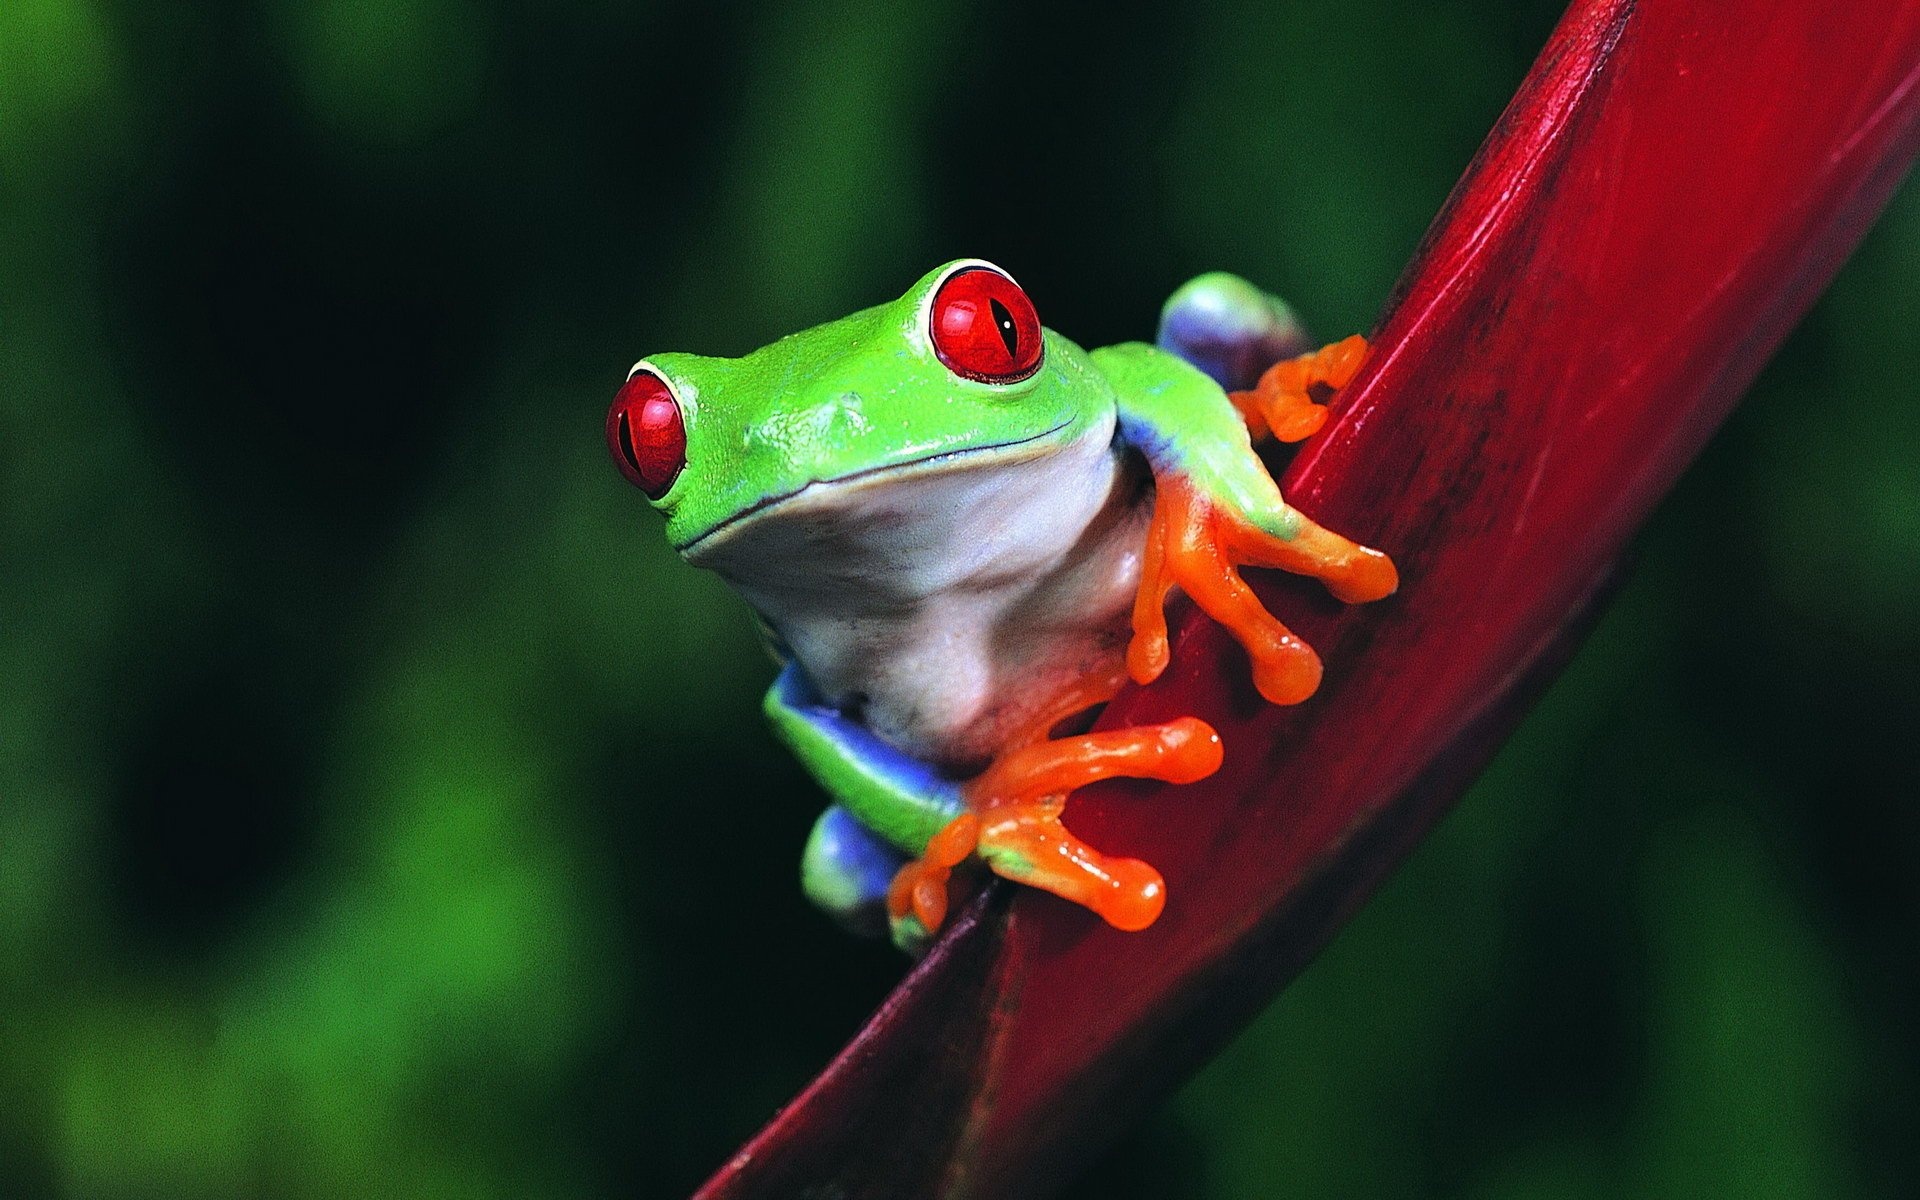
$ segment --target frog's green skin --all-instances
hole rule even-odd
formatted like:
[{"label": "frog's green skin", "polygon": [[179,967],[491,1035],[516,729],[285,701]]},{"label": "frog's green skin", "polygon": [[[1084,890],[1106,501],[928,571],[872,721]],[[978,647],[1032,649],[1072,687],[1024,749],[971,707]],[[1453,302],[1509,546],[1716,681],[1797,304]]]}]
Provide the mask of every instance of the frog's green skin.
[{"label": "frog's green skin", "polygon": [[[837,802],[816,827],[803,862],[803,882],[813,900],[852,923],[870,923],[892,867],[919,850],[962,806],[956,779],[986,763],[1008,735],[1072,682],[1124,652],[1153,494],[1151,478],[1182,474],[1206,499],[1280,538],[1293,538],[1299,522],[1253,451],[1243,422],[1217,382],[1173,354],[1138,342],[1089,351],[1047,329],[1040,370],[1009,385],[958,377],[936,356],[926,327],[933,293],[950,274],[984,263],[964,259],[930,272],[899,299],[788,337],[737,360],[667,352],[640,362],[671,384],[686,426],[686,466],[654,506],[665,514],[668,540],[692,563],[718,571],[751,603],[788,665],[764,705],[773,726]],[[1220,276],[1202,299],[1258,307],[1262,295],[1241,281]]]}]

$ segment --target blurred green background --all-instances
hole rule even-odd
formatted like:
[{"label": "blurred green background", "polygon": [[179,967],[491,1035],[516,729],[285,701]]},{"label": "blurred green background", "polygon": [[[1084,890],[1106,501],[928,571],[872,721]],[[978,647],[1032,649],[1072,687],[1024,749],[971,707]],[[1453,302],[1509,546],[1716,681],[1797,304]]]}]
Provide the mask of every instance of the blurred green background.
[{"label": "blurred green background", "polygon": [[[5,0],[0,5],[0,1195],[12,1197],[646,1197],[684,1194],[823,1064],[903,969],[890,950],[844,939],[799,898],[794,862],[821,797],[762,731],[756,700],[771,674],[737,602],[666,552],[652,518],[606,462],[599,422],[627,363],[663,347],[729,354],[886,297],[944,258],[983,254],[1015,270],[1050,323],[1089,345],[1150,334],[1160,298],[1198,270],[1227,267],[1268,283],[1332,336],[1370,326],[1400,267],[1558,15],[1548,0],[1143,4],[796,2],[541,5],[510,0]],[[1920,732],[1920,197],[1909,187],[1643,538],[1631,582],[1582,655],[1457,813],[1293,990],[1072,1194],[1083,1197],[1910,1196],[1920,1168],[1920,833],[1914,736]]]}]

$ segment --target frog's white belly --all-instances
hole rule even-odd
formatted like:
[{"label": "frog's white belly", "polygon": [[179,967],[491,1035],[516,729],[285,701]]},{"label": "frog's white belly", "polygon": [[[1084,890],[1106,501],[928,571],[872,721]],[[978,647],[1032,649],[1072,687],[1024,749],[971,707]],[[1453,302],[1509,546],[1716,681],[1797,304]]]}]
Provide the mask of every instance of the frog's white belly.
[{"label": "frog's white belly", "polygon": [[1143,471],[1113,447],[1111,424],[1065,444],[1011,454],[984,452],[809,487],[739,523],[688,556],[730,580],[777,633],[821,695],[909,754],[962,770],[990,760],[1008,734],[1084,673],[1123,655],[1152,499]]}]

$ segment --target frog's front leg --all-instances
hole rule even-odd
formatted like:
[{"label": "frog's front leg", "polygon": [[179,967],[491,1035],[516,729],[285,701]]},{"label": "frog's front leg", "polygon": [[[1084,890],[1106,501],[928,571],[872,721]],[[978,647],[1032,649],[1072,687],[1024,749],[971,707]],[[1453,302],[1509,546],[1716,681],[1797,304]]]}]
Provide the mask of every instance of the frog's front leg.
[{"label": "frog's front leg", "polygon": [[1316,690],[1322,673],[1319,657],[1267,611],[1238,573],[1242,566],[1274,567],[1319,578],[1337,598],[1354,603],[1382,598],[1397,588],[1397,573],[1388,557],[1324,529],[1288,506],[1252,448],[1247,430],[1227,397],[1211,380],[1183,362],[1150,346],[1130,344],[1094,351],[1094,359],[1117,388],[1122,437],[1146,456],[1156,481],[1155,509],[1143,562],[1127,664],[1135,680],[1145,683],[1157,677],[1169,661],[1163,604],[1176,584],[1205,612],[1228,629],[1248,649],[1258,690],[1271,702],[1291,705]]},{"label": "frog's front leg", "polygon": [[1137,859],[1106,856],[1073,835],[1061,821],[1068,793],[1107,777],[1151,778],[1177,783],[1193,782],[1219,769],[1222,744],[1211,727],[1192,717],[1155,725],[1053,738],[1054,727],[1111,699],[1126,682],[1122,664],[1095,668],[1051,700],[980,774],[961,785],[967,809],[930,840],[923,854],[897,874],[887,902],[897,942],[910,943],[939,927],[945,917],[951,869],[974,853],[1001,877],[1053,893],[1089,909],[1118,928],[1135,931],[1152,924],[1165,904],[1165,884],[1156,869]]},{"label": "frog's front leg", "polygon": [[977,852],[990,868],[1002,877],[1046,890],[1090,909],[1116,928],[1129,931],[1147,928],[1158,918],[1167,897],[1159,871],[1140,859],[1107,857],[1071,834],[1060,821],[1068,793],[1106,777],[1148,778],[1187,784],[1212,774],[1222,763],[1222,746],[1213,728],[1195,718],[1181,718],[1161,724],[1090,733],[1036,743],[1005,754],[966,787],[972,815],[977,821]]},{"label": "frog's front leg", "polygon": [[[1120,928],[1136,929],[1152,923],[1164,902],[1164,887],[1155,869],[1137,860],[1106,857],[1068,833],[1059,819],[1067,792],[1100,779],[1126,776],[1188,783],[1218,769],[1222,750],[1213,729],[1191,717],[1153,726],[1048,739],[1055,725],[1113,697],[1125,679],[1119,668],[1095,670],[1040,711],[983,773],[962,783],[950,780],[930,765],[908,756],[818,698],[796,665],[788,664],[766,697],[765,710],[777,732],[837,802],[817,823],[802,864],[807,895],[845,923],[874,928],[873,905],[883,897],[894,941],[906,949],[916,949],[945,919],[950,871],[975,853],[1001,876],[1047,890],[1089,907]],[[881,873],[897,862],[889,884],[881,884]]]},{"label": "frog's front leg", "polygon": [[969,808],[932,838],[921,857],[897,874],[887,900],[897,941],[908,941],[938,928],[945,918],[950,870],[975,853],[1001,877],[1048,891],[1093,911],[1118,929],[1133,931],[1151,926],[1165,905],[1165,885],[1157,869],[1138,859],[1107,856],[1073,835],[1061,821],[1068,793],[1106,778],[1150,778],[1175,783],[1195,782],[1217,770],[1223,757],[1219,738],[1210,726],[1191,717],[1162,724],[1071,736],[1008,751],[965,787]]}]

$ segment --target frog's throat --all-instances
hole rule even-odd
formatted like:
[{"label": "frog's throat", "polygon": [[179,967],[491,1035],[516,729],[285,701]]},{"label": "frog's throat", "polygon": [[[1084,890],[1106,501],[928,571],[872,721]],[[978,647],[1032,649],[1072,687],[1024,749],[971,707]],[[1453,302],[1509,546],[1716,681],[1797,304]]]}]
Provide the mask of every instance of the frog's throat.
[{"label": "frog's throat", "polygon": [[972,468],[983,464],[980,460],[989,458],[998,463],[1014,463],[1037,457],[1051,449],[1050,441],[1073,423],[1069,418],[1042,432],[1013,440],[943,452],[910,461],[867,468],[823,480],[813,480],[789,491],[763,499],[674,548],[689,559],[718,545],[717,538],[774,509],[778,506],[813,490],[893,477],[924,476]]}]

